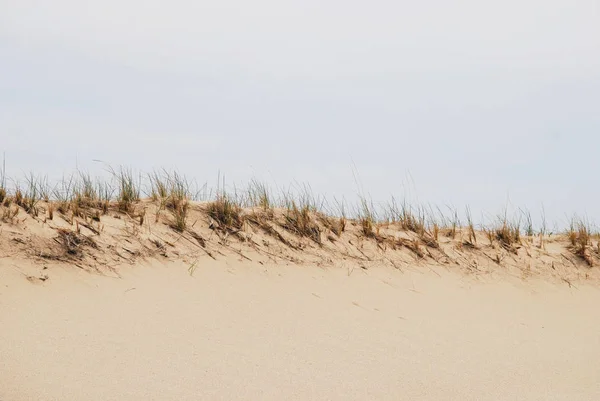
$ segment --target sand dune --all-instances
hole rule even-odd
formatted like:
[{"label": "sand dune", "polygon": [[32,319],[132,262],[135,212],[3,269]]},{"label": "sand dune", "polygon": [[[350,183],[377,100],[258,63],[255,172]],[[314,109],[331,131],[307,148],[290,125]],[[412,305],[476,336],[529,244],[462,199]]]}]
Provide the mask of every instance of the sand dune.
[{"label": "sand dune", "polygon": [[1,226],[0,241],[0,400],[92,400],[545,400],[600,400],[600,379],[597,363],[600,356],[600,335],[598,269],[572,253],[564,237],[546,238],[543,244],[526,237],[518,245],[470,243],[461,234],[454,238],[442,236],[434,243],[388,225],[366,238],[358,223],[351,220],[343,233],[334,234],[321,222],[310,227],[320,237],[307,238],[290,231],[273,216],[266,223],[249,220],[241,231],[226,230],[205,217],[204,205],[194,205],[188,217],[192,227],[178,233],[167,220],[143,221],[127,214],[109,213],[100,221],[30,217]]},{"label": "sand dune", "polygon": [[265,265],[227,261],[206,261],[190,276],[182,263],[130,267],[119,280],[63,268],[47,283],[33,285],[3,259],[0,298],[0,399],[5,400],[312,400],[514,400],[596,400],[600,395],[597,363],[600,352],[599,290],[584,284],[576,289],[538,281],[514,285],[506,282],[484,283],[456,273],[411,270],[403,273],[389,268],[357,269],[350,274],[342,268]]}]

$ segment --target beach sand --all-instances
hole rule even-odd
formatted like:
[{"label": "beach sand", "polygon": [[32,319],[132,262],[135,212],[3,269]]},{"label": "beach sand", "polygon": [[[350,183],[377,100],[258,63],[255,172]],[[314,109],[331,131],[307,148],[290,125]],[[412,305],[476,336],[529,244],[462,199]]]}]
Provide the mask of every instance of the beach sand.
[{"label": "beach sand", "polygon": [[191,275],[184,262],[141,262],[120,270],[120,279],[92,273],[71,266],[53,267],[51,280],[29,280],[22,272],[29,260],[0,259],[0,401],[48,400],[65,401],[190,400],[600,400],[600,313],[600,292],[597,285],[559,283],[537,279],[524,281],[483,278],[437,267],[416,266],[402,271],[386,267],[365,269],[349,261],[346,266],[326,267],[241,261],[232,257],[201,260]]}]

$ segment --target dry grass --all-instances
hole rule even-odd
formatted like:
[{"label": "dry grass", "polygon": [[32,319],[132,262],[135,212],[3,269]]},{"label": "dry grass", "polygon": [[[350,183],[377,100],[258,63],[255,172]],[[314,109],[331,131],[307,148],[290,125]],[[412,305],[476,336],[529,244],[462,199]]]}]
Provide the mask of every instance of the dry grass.
[{"label": "dry grass", "polygon": [[472,247],[475,247],[477,243],[477,237],[470,209],[469,207],[466,207],[465,211],[467,223],[467,231],[468,239],[466,242],[466,244]]},{"label": "dry grass", "polygon": [[439,237],[441,229],[438,220],[432,210],[421,207],[413,208],[404,200],[399,206],[393,197],[391,201],[386,208],[386,219],[388,223],[398,224],[402,230],[408,231],[416,234],[417,238],[417,242],[410,246],[403,245],[413,250],[417,254],[421,254],[418,251],[419,245],[423,244],[431,248],[439,248]]},{"label": "dry grass", "polygon": [[440,210],[440,214],[442,217],[444,227],[445,235],[450,238],[455,239],[457,235],[460,225],[460,221],[458,215],[458,211],[455,209],[450,209],[451,217],[445,218],[442,212]]},{"label": "dry grass", "polygon": [[54,216],[54,204],[52,201],[48,201],[47,204],[48,218],[49,220],[53,220]]},{"label": "dry grass", "polygon": [[521,244],[521,223],[520,219],[513,221],[512,222],[508,220],[506,213],[505,213],[498,226],[495,230],[496,239],[500,244],[500,245],[509,250],[516,252],[515,246]]},{"label": "dry grass", "polygon": [[422,208],[417,209],[417,213],[415,216],[414,209],[404,200],[399,206],[396,202],[395,198],[392,198],[391,202],[387,205],[386,212],[388,221],[392,223],[398,223],[403,230],[415,232],[420,236],[425,232],[425,214]]},{"label": "dry grass", "polygon": [[169,192],[168,199],[165,206],[171,211],[174,221],[172,225],[174,229],[181,232],[187,228],[187,219],[189,207],[189,203],[191,196],[189,183],[184,176],[180,175],[176,172],[169,175]]},{"label": "dry grass", "polygon": [[266,184],[259,182],[255,180],[252,180],[249,185],[247,191],[247,199],[246,206],[251,207],[258,207],[265,211],[269,211],[273,209],[274,205],[274,201]]},{"label": "dry grass", "polygon": [[417,238],[411,240],[403,238],[399,238],[397,239],[390,240],[393,249],[404,248],[408,249],[416,256],[420,259],[425,258],[425,254],[421,246],[422,245],[421,241]]},{"label": "dry grass", "polygon": [[[155,221],[158,222],[162,211],[167,210],[171,213],[172,217],[171,227],[178,232],[184,231],[187,227],[187,220],[190,203],[192,196],[190,188],[190,184],[185,177],[175,171],[171,172],[163,170],[161,171],[156,171],[149,176],[150,188],[150,195],[152,200],[158,203],[158,207],[156,212]],[[143,222],[142,220],[145,213],[140,213],[140,226]]]},{"label": "dry grass", "polygon": [[244,220],[240,204],[225,193],[220,193],[215,201],[208,203],[206,209],[208,216],[213,219],[214,223],[211,227],[227,231],[238,231],[242,229],[244,224]]},{"label": "dry grass", "polygon": [[288,204],[284,212],[282,227],[291,232],[301,237],[306,237],[311,239],[318,244],[321,244],[321,230],[312,217],[312,213],[309,204],[305,204],[298,206],[296,202],[292,200]]},{"label": "dry grass", "polygon": [[37,216],[39,212],[38,207],[38,203],[43,199],[48,199],[49,197],[46,182],[44,178],[35,177],[33,173],[30,173],[26,178],[27,186],[22,190],[18,183],[14,199],[16,204],[24,209],[29,214],[33,216]]},{"label": "dry grass", "polygon": [[586,262],[590,267],[594,265],[594,260],[592,256],[592,237],[590,223],[582,219],[573,218],[570,223],[570,226],[568,232],[568,236],[571,246],[572,252]]},{"label": "dry grass", "polygon": [[[332,214],[332,216],[326,216],[331,223],[329,228],[337,237],[341,236],[344,231],[345,233],[347,222],[347,217],[346,212],[345,203],[342,201],[335,200],[335,210]],[[337,217],[331,217],[335,215]]]},{"label": "dry grass", "polygon": [[165,205],[167,199],[169,195],[169,176],[167,172],[163,170],[164,171],[156,171],[148,176],[150,182],[151,190],[150,196],[153,201],[158,201],[161,205]]},{"label": "dry grass", "polygon": [[[324,247],[323,239],[345,245],[344,233],[349,232],[360,237],[375,240],[379,248],[398,247],[409,249],[419,258],[426,257],[438,258],[454,246],[478,249],[478,236],[484,234],[492,247],[499,246],[515,254],[524,242],[537,242],[536,236],[539,232],[539,248],[544,247],[545,238],[548,234],[544,215],[541,228],[536,232],[530,212],[521,210],[517,218],[509,219],[506,212],[493,224],[478,231],[467,207],[465,225],[461,225],[457,211],[452,209],[446,218],[441,211],[434,213],[431,208],[415,207],[405,201],[398,203],[392,198],[392,202],[380,208],[361,196],[352,217],[347,217],[343,203],[323,212],[324,199],[314,197],[309,186],[300,187],[300,191],[283,193],[279,199],[273,196],[267,185],[252,180],[246,190],[233,195],[217,190],[216,197],[205,205],[204,210],[211,220],[210,227],[219,231],[232,234],[245,229],[245,223],[249,222],[253,229],[259,228],[269,235],[294,249],[305,247],[304,242],[296,243],[292,236],[308,239]],[[72,224],[76,234],[79,226],[99,222],[102,216],[110,211],[117,217],[125,212],[136,225],[147,225],[147,203],[139,203],[141,190],[157,203],[156,223],[162,221],[177,232],[189,231],[189,215],[195,198],[185,177],[175,172],[160,170],[142,179],[126,168],[110,169],[112,180],[95,179],[87,173],[77,172],[60,180],[51,190],[45,177],[28,174],[26,178],[8,188],[4,166],[0,172],[0,216],[3,223],[19,223],[19,213],[24,212],[34,217],[41,213],[42,218],[37,221],[54,220],[55,214]],[[593,236],[590,224],[583,220],[573,219],[567,235],[571,252],[591,266],[600,255],[600,246]],[[444,236],[455,239],[460,236],[458,241],[440,240]],[[405,231],[400,235],[390,233],[393,229]],[[242,233],[238,233],[238,238],[247,237]]]},{"label": "dry grass", "polygon": [[140,185],[141,178],[136,179],[132,170],[128,168],[120,167],[121,168],[117,171],[111,168],[110,170],[117,183],[117,201],[119,210],[123,212],[128,213],[133,211],[134,204],[140,200]]},{"label": "dry grass", "polygon": [[14,223],[15,218],[16,218],[19,213],[19,207],[15,205],[16,206],[12,207],[9,205],[3,207],[2,216],[2,221],[6,223]]},{"label": "dry grass", "polygon": [[529,211],[522,211],[522,215],[523,215],[525,219],[524,228],[525,235],[529,237],[533,237],[535,234],[535,232],[531,214]]},{"label": "dry grass", "polygon": [[86,236],[81,234],[79,228],[74,231],[63,229],[58,229],[58,241],[62,244],[64,251],[64,256],[77,257],[82,257],[82,249],[85,247],[97,248],[97,244],[90,238]]},{"label": "dry grass", "polygon": [[361,197],[360,201],[359,220],[362,234],[368,238],[376,238],[378,233],[376,231],[376,216],[374,211],[373,204],[368,202],[365,197]]},{"label": "dry grass", "polygon": [[323,213],[316,213],[317,220],[328,230],[335,234],[339,239],[346,228],[346,218],[343,216],[336,218]]},{"label": "dry grass", "polygon": [[76,188],[75,177],[71,176],[67,180],[64,176],[59,185],[54,191],[54,197],[57,201],[57,211],[64,215],[71,209],[72,203],[76,201],[75,198]]}]

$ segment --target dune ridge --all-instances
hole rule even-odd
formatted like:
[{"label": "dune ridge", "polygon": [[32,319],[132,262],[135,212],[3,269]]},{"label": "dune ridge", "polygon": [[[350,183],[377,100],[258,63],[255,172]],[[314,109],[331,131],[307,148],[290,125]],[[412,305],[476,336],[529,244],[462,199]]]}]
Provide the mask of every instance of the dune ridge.
[{"label": "dune ridge", "polygon": [[564,234],[532,233],[506,219],[492,228],[477,229],[469,219],[466,224],[431,222],[405,208],[396,209],[388,219],[377,219],[367,202],[355,217],[325,213],[309,200],[295,197],[277,205],[257,186],[251,203],[221,192],[211,201],[195,202],[177,178],[159,186],[144,200],[125,179],[117,196],[102,200],[97,194],[75,191],[68,199],[31,199],[31,192],[6,194],[0,210],[0,400],[257,400],[441,400],[597,400],[600,392],[596,365],[600,351],[597,305],[600,301],[598,239],[585,224],[574,226]]}]

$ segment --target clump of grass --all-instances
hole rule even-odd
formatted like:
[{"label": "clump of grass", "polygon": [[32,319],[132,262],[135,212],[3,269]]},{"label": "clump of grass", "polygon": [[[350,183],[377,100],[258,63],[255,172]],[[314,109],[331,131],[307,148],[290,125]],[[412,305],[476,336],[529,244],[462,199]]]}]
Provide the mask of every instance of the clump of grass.
[{"label": "clump of grass", "polygon": [[74,198],[76,190],[76,182],[72,174],[69,178],[64,178],[60,181],[60,185],[56,186],[54,190],[54,197],[57,201],[57,211],[64,215],[69,211],[72,205]]},{"label": "clump of grass", "polygon": [[465,215],[466,213],[467,226],[468,238],[467,245],[476,246],[477,242],[477,238],[473,221],[470,209],[469,207],[466,207],[466,210]]},{"label": "clump of grass", "polygon": [[458,215],[458,210],[449,208],[451,212],[451,217],[447,218],[443,217],[444,216],[442,212],[439,213],[442,215],[443,222],[445,235],[450,238],[455,239],[460,225],[460,221]]},{"label": "clump of grass", "polygon": [[184,231],[187,227],[187,219],[189,207],[189,202],[192,197],[190,190],[190,185],[186,178],[175,171],[171,172],[164,170],[160,172],[156,171],[149,176],[151,188],[150,195],[152,200],[156,201],[159,205],[156,212],[156,223],[159,220],[161,211],[166,209],[170,211],[173,217],[172,228],[180,232]]},{"label": "clump of grass", "polygon": [[31,173],[26,179],[27,183],[27,187],[22,191],[18,185],[15,195],[15,203],[22,208],[28,213],[33,216],[38,216],[38,210],[37,206],[40,200],[49,198],[45,179],[35,177],[33,173]]},{"label": "clump of grass", "polygon": [[311,216],[311,209],[309,204],[305,203],[298,206],[295,200],[289,200],[286,205],[286,209],[284,213],[284,222],[282,226],[289,231],[302,237],[306,237],[311,239],[318,244],[321,244],[321,231],[318,225],[313,220]]},{"label": "clump of grass", "polygon": [[521,241],[521,235],[520,220],[510,222],[505,214],[496,230],[496,238],[502,246],[507,247],[512,249],[514,244],[519,244]]},{"label": "clump of grass", "polygon": [[346,227],[346,217],[342,215],[342,216],[336,218],[323,213],[318,213],[317,215],[318,219],[325,228],[329,230],[333,233],[339,238]]},{"label": "clump of grass", "polygon": [[408,249],[411,251],[420,259],[424,258],[425,254],[421,248],[421,243],[420,239],[416,238],[412,240],[404,238],[399,238],[389,241],[393,247],[393,249],[397,249],[397,247],[403,247]]},{"label": "clump of grass", "polygon": [[156,171],[149,175],[149,179],[151,187],[151,191],[150,196],[153,201],[158,202],[162,205],[164,205],[169,195],[169,189],[168,174],[161,172]]},{"label": "clump of grass", "polygon": [[440,225],[431,208],[420,207],[414,208],[407,203],[405,199],[401,205],[397,204],[393,197],[392,200],[386,207],[387,220],[390,223],[399,224],[401,229],[407,231],[415,233],[418,238],[418,244],[412,247],[418,250],[418,245],[424,244],[431,248],[439,248],[439,237],[441,229]]},{"label": "clump of grass", "polygon": [[403,229],[414,232],[421,236],[424,234],[425,228],[425,222],[424,213],[420,213],[423,211],[418,211],[418,215],[413,214],[413,209],[404,202],[402,205],[401,211],[400,222]]},{"label": "clump of grass", "polygon": [[99,198],[97,188],[94,183],[91,177],[88,173],[83,172],[79,172],[80,179],[76,188],[75,192],[75,196],[80,199],[80,207],[87,207],[92,206],[96,204]]},{"label": "clump of grass", "polygon": [[51,220],[53,220],[54,216],[54,203],[50,201],[48,203],[48,218]]},{"label": "clump of grass", "polygon": [[541,227],[539,232],[539,236],[540,240],[539,247],[540,249],[545,247],[544,238],[546,236],[547,232],[547,225],[545,211],[543,205],[542,206],[542,216]]},{"label": "clump of grass", "polygon": [[207,213],[217,224],[217,228],[230,231],[237,231],[242,229],[244,221],[241,207],[238,202],[232,199],[224,193],[220,193],[215,201],[211,202],[207,205]]},{"label": "clump of grass", "polygon": [[522,211],[522,213],[525,219],[525,225],[524,227],[525,235],[529,237],[533,237],[535,235],[535,231],[533,227],[533,223],[532,219],[531,214],[528,210],[524,210],[526,211]]},{"label": "clump of grass", "polygon": [[513,240],[513,238],[511,230],[506,220],[504,220],[501,224],[496,230],[496,239],[501,243],[507,245],[508,245],[512,244]]},{"label": "clump of grass", "polygon": [[189,205],[187,201],[179,203],[172,208],[172,212],[174,219],[173,225],[172,226],[175,230],[180,232],[184,231],[187,227],[187,218]]},{"label": "clump of grass", "polygon": [[407,203],[405,199],[402,204],[398,205],[394,197],[393,196],[391,202],[387,206],[386,215],[387,213],[387,221],[394,224],[398,223],[403,230],[413,231],[416,232],[417,230],[417,225],[416,220],[412,212],[412,209]]},{"label": "clump of grass", "polygon": [[439,242],[439,225],[436,219],[430,215],[429,219],[429,223],[426,223],[425,214],[424,209],[421,209],[420,220],[420,226],[419,239],[426,245],[431,248],[435,248],[436,249],[440,247]]},{"label": "clump of grass", "polygon": [[[391,203],[387,206],[388,221],[392,223],[398,223],[403,230],[409,231],[415,233],[424,242],[430,246],[437,248],[440,228],[435,218],[433,218],[430,210],[429,214],[424,207],[419,207],[415,209],[404,200],[399,207],[393,197]],[[430,224],[428,226],[427,219],[428,214]]]},{"label": "clump of grass", "polygon": [[24,203],[24,198],[23,193],[18,185],[17,183],[17,185],[13,200],[16,205],[18,206],[22,206]]},{"label": "clump of grass", "polygon": [[10,206],[10,204],[6,206],[5,207],[2,213],[2,221],[8,223],[13,223],[20,210],[18,206],[15,205],[14,208]]},{"label": "clump of grass", "polygon": [[347,220],[344,202],[335,200],[335,209],[333,212],[325,213],[320,213],[319,218],[323,225],[332,232],[339,238],[346,229]]},{"label": "clump of grass", "polygon": [[376,217],[372,203],[371,204],[363,197],[361,197],[360,202],[359,221],[361,225],[361,231],[364,236],[368,238],[377,238],[376,225]]},{"label": "clump of grass", "polygon": [[167,202],[166,206],[170,208],[175,208],[179,205],[186,202],[191,198],[191,194],[189,188],[191,187],[185,177],[181,175],[176,172],[171,173],[173,174],[168,175],[168,195]]},{"label": "clump of grass", "polygon": [[485,235],[489,242],[490,247],[494,248],[494,242],[496,238],[496,233],[494,228],[483,227],[483,231]]},{"label": "clump of grass", "polygon": [[16,206],[12,209],[10,206],[6,208],[3,214],[3,221],[8,222],[8,221],[13,222],[14,219],[18,214],[20,210],[18,206],[14,205]]},{"label": "clump of grass", "polygon": [[584,220],[573,218],[570,223],[568,235],[571,245],[571,251],[585,261],[589,266],[593,266],[594,262],[590,250],[592,246],[591,233],[591,229],[589,223]]},{"label": "clump of grass", "polygon": [[64,256],[79,257],[83,257],[83,251],[84,247],[98,248],[98,247],[94,240],[80,233],[79,225],[75,231],[64,229],[58,229],[58,236],[57,240],[62,244],[64,251]]},{"label": "clump of grass", "polygon": [[[191,196],[189,189],[189,184],[185,178],[174,171],[169,177],[168,183],[169,193],[166,206],[171,212],[174,218],[173,228],[176,230],[181,232],[187,228],[187,220],[189,205],[189,200]],[[162,190],[164,189],[159,187],[156,189]]]},{"label": "clump of grass", "polygon": [[264,184],[256,180],[252,180],[247,190],[248,194],[248,201],[247,203],[249,207],[257,207],[261,208],[265,212],[272,210],[273,206],[273,200],[268,187]]},{"label": "clump of grass", "polygon": [[435,241],[438,242],[439,242],[439,235],[440,229],[438,224],[436,223],[434,223],[433,226],[433,236]]},{"label": "clump of grass", "polygon": [[341,236],[341,232],[342,233],[345,231],[347,222],[344,203],[342,202],[336,202],[338,205],[339,214],[338,223],[338,228],[337,232],[333,231],[337,234],[335,235]]},{"label": "clump of grass", "polygon": [[113,175],[117,180],[117,199],[119,210],[123,212],[128,213],[132,211],[134,204],[140,200],[140,182],[135,178],[132,170],[122,167],[117,171],[110,169]]},{"label": "clump of grass", "polygon": [[109,209],[111,199],[113,198],[114,190],[110,183],[105,181],[97,180],[96,185],[96,191],[98,198],[98,207],[102,212],[103,214],[107,214]]}]

